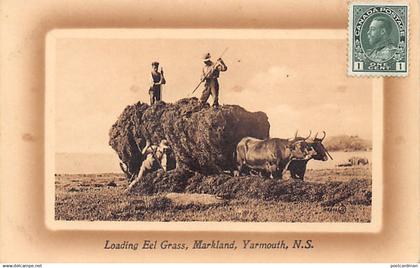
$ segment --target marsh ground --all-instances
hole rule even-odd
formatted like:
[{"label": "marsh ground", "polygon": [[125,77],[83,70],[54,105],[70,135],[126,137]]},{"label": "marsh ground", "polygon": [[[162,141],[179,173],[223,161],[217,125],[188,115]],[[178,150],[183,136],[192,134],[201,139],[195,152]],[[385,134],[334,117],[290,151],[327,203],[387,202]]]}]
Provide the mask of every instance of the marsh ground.
[{"label": "marsh ground", "polygon": [[[252,222],[369,222],[371,218],[371,167],[365,166],[340,168],[308,170],[304,182],[291,180],[288,175],[280,182],[271,181],[267,179],[247,177],[242,178],[243,183],[252,182],[250,190],[263,192],[256,195],[245,195],[239,194],[227,198],[218,196],[211,192],[200,191],[194,192],[196,188],[190,187],[188,191],[174,194],[163,190],[153,194],[143,194],[135,191],[127,195],[123,193],[128,184],[123,174],[110,173],[96,174],[56,174],[55,179],[55,220],[120,221],[231,221]],[[221,187],[239,187],[241,183],[241,178],[235,178],[224,175]],[[280,192],[272,191],[273,186],[281,191],[278,199],[276,195]],[[263,196],[260,198],[255,198],[249,196]],[[281,190],[284,185],[286,191]],[[269,196],[266,191],[271,191]]]}]

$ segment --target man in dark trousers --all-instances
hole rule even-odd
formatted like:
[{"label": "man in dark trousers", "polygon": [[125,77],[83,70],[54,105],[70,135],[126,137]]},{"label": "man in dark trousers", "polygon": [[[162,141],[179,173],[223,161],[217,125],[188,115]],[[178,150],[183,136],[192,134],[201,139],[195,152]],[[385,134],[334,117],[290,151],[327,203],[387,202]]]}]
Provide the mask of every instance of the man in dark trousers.
[{"label": "man in dark trousers", "polygon": [[159,62],[153,62],[152,64],[151,79],[151,84],[149,90],[150,100],[150,104],[152,105],[156,102],[161,100],[161,86],[166,83],[164,76],[163,70],[162,67],[160,73],[158,70],[159,66]]},{"label": "man in dark trousers", "polygon": [[211,60],[211,56],[210,53],[206,53],[203,59],[205,65],[203,68],[202,81],[205,82],[204,89],[201,96],[200,101],[203,106],[206,102],[211,94],[213,98],[213,107],[219,107],[218,97],[219,99],[219,86],[218,79],[220,72],[223,72],[227,70],[227,67],[220,57],[214,64]]}]

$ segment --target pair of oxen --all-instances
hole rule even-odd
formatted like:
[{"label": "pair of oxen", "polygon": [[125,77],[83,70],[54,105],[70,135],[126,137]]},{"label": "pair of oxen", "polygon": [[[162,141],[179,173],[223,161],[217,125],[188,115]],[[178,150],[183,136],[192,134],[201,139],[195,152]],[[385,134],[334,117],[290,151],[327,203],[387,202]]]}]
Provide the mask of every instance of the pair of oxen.
[{"label": "pair of oxen", "polygon": [[238,144],[234,156],[234,160],[236,161],[237,169],[234,173],[235,176],[246,174],[258,175],[281,179],[285,171],[289,170],[292,178],[303,180],[305,174],[308,161],[312,159],[323,161],[327,161],[328,157],[332,158],[322,143],[326,135],[325,131],[323,131],[323,137],[318,139],[318,133],[311,139],[311,131],[308,137],[299,137],[296,131],[295,137],[290,139],[272,138],[261,140],[250,137],[244,137]]}]

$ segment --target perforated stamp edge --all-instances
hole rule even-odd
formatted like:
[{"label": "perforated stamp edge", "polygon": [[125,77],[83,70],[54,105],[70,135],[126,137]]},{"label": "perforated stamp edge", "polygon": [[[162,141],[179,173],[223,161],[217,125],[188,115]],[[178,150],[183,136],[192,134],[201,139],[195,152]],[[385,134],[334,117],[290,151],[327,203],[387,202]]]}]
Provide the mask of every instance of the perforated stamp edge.
[{"label": "perforated stamp edge", "polygon": [[[399,77],[403,78],[408,76],[410,67],[410,48],[409,50],[410,44],[410,24],[410,15],[409,6],[408,2],[397,2],[393,3],[377,2],[356,2],[348,1],[348,18],[347,39],[348,43],[347,60],[347,73],[349,76],[362,77]],[[382,6],[406,6],[407,13],[406,18],[406,68],[406,72],[399,72],[391,71],[381,72],[359,71],[355,72],[352,67],[353,65],[353,6],[357,5]]]}]

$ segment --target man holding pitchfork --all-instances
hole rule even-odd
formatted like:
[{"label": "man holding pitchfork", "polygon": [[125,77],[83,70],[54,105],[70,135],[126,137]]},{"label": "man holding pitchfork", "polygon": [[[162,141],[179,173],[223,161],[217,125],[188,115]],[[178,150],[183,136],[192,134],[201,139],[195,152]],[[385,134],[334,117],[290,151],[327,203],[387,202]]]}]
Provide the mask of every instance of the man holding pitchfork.
[{"label": "man holding pitchfork", "polygon": [[221,58],[217,59],[216,63],[212,63],[210,53],[206,53],[203,59],[205,65],[203,68],[203,72],[201,82],[205,82],[204,89],[201,96],[200,101],[203,106],[206,102],[211,94],[213,98],[213,107],[217,108],[219,105],[218,98],[219,100],[219,86],[218,79],[220,72],[223,72],[227,70],[227,67]]},{"label": "man holding pitchfork", "polygon": [[150,100],[150,104],[152,105],[156,102],[161,100],[161,93],[162,85],[166,83],[164,76],[163,70],[162,67],[160,73],[158,70],[159,66],[159,62],[153,62],[152,64],[151,79],[151,84],[149,90]]}]

